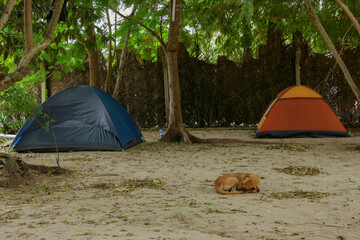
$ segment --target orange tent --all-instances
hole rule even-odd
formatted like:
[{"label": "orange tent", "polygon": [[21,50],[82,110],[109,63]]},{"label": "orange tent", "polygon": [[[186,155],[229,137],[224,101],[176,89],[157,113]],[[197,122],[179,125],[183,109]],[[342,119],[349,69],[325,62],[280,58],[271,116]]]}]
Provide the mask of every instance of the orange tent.
[{"label": "orange tent", "polygon": [[350,137],[334,110],[326,100],[318,93],[312,89],[306,86],[299,85],[290,87],[282,91],[270,105],[264,114],[257,127],[255,137],[262,138],[277,138],[300,137]]}]

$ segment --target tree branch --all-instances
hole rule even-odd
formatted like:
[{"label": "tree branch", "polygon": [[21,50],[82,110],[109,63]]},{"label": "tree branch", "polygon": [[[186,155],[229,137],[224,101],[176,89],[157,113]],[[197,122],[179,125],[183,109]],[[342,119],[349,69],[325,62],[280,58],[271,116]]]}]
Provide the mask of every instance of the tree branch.
[{"label": "tree branch", "polygon": [[[161,45],[164,50],[165,50],[166,43],[165,45],[165,43],[161,38],[156,32],[145,25],[143,23],[139,22],[138,24],[145,29],[152,35],[156,38]],[[127,20],[131,20],[131,17],[126,16],[122,14],[118,11],[115,12],[123,18]]]},{"label": "tree branch", "polygon": [[45,38],[50,39],[48,40],[53,41],[54,37],[54,33],[58,22],[58,20],[60,16],[62,8],[64,4],[64,0],[57,0],[55,6],[55,8],[53,12],[53,15],[50,22],[48,30],[45,36]]},{"label": "tree branch", "polygon": [[15,1],[16,0],[8,0],[4,8],[0,18],[0,31],[2,30],[7,22],[10,15],[14,7]]},{"label": "tree branch", "polygon": [[58,20],[60,15],[64,0],[57,0],[55,6],[53,14],[47,31],[44,37],[43,41],[33,46],[27,51],[23,55],[18,65],[17,69],[13,73],[7,74],[2,80],[3,74],[0,78],[0,91],[4,90],[8,88],[16,82],[21,80],[28,72],[28,68],[33,58],[37,56],[40,52],[48,47],[52,42],[54,38],[54,34]]}]

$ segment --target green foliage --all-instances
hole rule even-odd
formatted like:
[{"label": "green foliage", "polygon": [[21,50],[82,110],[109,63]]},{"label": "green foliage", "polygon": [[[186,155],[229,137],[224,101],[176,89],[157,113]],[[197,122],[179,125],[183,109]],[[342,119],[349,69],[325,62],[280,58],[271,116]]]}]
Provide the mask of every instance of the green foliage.
[{"label": "green foliage", "polygon": [[57,54],[55,65],[59,65],[63,64],[64,66],[64,70],[65,72],[69,72],[74,69],[84,70],[84,66],[83,63],[85,59],[86,54],[86,50],[81,44],[77,43],[74,44],[65,46],[60,45],[58,50],[59,50]]},{"label": "green foliage", "polygon": [[0,92],[0,110],[1,108],[0,122],[2,125],[2,133],[16,133],[23,124],[28,116],[39,106],[37,102],[38,95],[35,91],[39,83],[43,80],[46,75],[46,71],[41,70],[31,76],[26,78],[25,77],[22,81],[18,82],[5,91]]},{"label": "green foliage", "polygon": [[[240,61],[245,52],[251,50],[255,56],[259,45],[266,43],[269,24],[273,23],[282,32],[285,42],[291,42],[294,31],[301,31],[305,39],[316,52],[327,52],[328,48],[306,12],[306,1],[276,1],[272,0],[258,1],[250,0],[246,1],[232,0],[194,0],[183,2],[181,14],[181,26],[179,40],[186,43],[187,47],[194,55],[202,51],[203,55],[197,57],[212,61],[219,55],[227,56],[231,60]],[[126,0],[122,1],[114,0],[98,0],[86,1],[76,0],[68,2],[68,17],[66,21],[58,24],[55,37],[55,42],[50,48],[45,50],[31,67],[34,71],[39,68],[41,61],[45,60],[48,66],[64,65],[66,73],[74,69],[84,69],[83,63],[86,57],[86,49],[97,49],[107,52],[109,40],[115,40],[118,49],[122,49],[123,39],[127,31],[132,30],[129,45],[131,51],[137,53],[140,61],[157,61],[157,50],[160,46],[157,40],[147,31],[138,24],[142,23],[152,29],[167,43],[167,38],[169,22],[169,0]],[[18,1],[5,28],[0,33],[0,71],[8,73],[14,70],[20,60],[24,50],[23,17],[23,1]],[[340,7],[333,1],[312,0],[315,10],[332,40],[336,43],[344,42],[348,47],[355,47],[360,44],[360,40],[355,30]],[[34,43],[41,42],[47,24],[44,20],[52,1],[33,0],[33,21]],[[109,10],[112,17],[117,10],[128,16],[135,5],[137,8],[135,14],[129,21],[117,16],[117,22],[111,19],[113,31],[109,34],[105,12]],[[343,1],[355,15],[359,12],[360,6],[356,1]],[[89,41],[88,36],[96,36],[96,41]],[[4,2],[0,4],[1,11]],[[342,20],[330,20],[345,18]]]},{"label": "green foliage", "polygon": [[[271,0],[261,1],[212,0],[210,1],[196,1],[188,2],[186,7],[183,12],[185,26],[194,29],[193,40],[188,46],[192,49],[200,48],[206,58],[208,51],[210,55],[223,55],[234,61],[241,61],[245,51],[252,50],[255,57],[259,45],[266,44],[267,40],[267,34],[270,24],[275,24],[277,28],[281,31],[285,42],[291,42],[295,31],[301,31],[305,39],[316,52],[327,52],[328,48],[306,11],[307,4],[305,0],[297,1],[275,1]],[[351,24],[346,15],[334,1],[324,1],[316,0],[312,2],[316,12],[334,43],[341,43],[345,35],[345,44],[351,47],[355,47],[360,44],[360,40],[354,28],[350,28]],[[360,6],[356,1],[345,1],[345,3],[353,13],[359,12]]]},{"label": "green foliage", "polygon": [[121,12],[125,15],[130,15],[131,10],[134,9],[135,4],[137,7],[134,15],[127,20],[123,20],[120,16],[114,36],[118,43],[118,48],[122,49],[125,35],[131,29],[131,37],[129,41],[129,48],[131,52],[137,53],[138,59],[140,62],[147,61],[157,61],[157,49],[161,46],[157,39],[149,32],[139,25],[141,23],[153,30],[161,38],[166,42],[167,41],[168,27],[168,18],[167,16],[169,12],[167,8],[167,1],[146,1],[131,0],[122,2],[120,13]]}]

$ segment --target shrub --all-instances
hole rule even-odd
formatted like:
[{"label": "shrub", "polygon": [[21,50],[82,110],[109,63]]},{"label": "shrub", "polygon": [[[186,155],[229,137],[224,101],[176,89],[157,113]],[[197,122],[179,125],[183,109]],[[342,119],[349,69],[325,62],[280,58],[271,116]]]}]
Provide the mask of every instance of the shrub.
[{"label": "shrub", "polygon": [[37,73],[18,82],[9,88],[1,92],[0,93],[0,125],[2,133],[16,133],[20,128],[33,111],[39,107],[39,103],[37,102],[38,94],[36,91],[36,88],[41,81],[43,81],[46,72],[41,70],[37,72]]}]

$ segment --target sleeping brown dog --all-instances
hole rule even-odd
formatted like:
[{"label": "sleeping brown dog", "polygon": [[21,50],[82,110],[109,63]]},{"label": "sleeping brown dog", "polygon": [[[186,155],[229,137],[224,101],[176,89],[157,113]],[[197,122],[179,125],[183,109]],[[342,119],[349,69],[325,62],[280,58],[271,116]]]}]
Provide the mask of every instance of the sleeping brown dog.
[{"label": "sleeping brown dog", "polygon": [[231,173],[221,176],[220,176],[214,181],[215,187],[216,192],[222,194],[242,194],[245,192],[259,192],[260,182],[260,177],[255,174],[251,173]]}]

